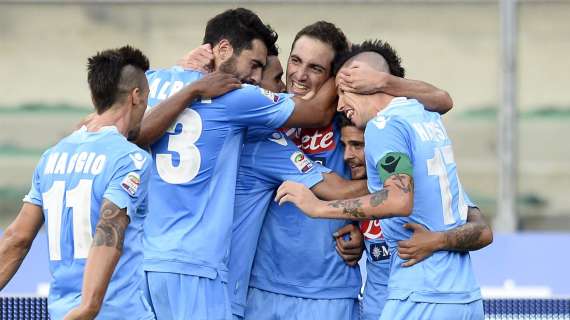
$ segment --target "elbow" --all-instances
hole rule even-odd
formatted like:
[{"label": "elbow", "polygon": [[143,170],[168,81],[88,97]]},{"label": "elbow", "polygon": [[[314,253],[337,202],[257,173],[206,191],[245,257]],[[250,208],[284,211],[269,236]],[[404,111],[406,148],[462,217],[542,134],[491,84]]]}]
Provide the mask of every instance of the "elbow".
[{"label": "elbow", "polygon": [[447,91],[441,90],[439,94],[442,102],[442,107],[441,114],[444,114],[450,111],[453,107],[453,101],[451,97]]},{"label": "elbow", "polygon": [[493,242],[493,233],[491,229],[488,225],[485,225],[485,227],[482,232],[481,236],[482,242],[482,246],[481,248],[487,247],[489,245]]},{"label": "elbow", "polygon": [[18,250],[24,251],[28,251],[33,241],[33,237],[18,231],[11,228],[7,228],[4,234],[4,239],[9,246]]}]

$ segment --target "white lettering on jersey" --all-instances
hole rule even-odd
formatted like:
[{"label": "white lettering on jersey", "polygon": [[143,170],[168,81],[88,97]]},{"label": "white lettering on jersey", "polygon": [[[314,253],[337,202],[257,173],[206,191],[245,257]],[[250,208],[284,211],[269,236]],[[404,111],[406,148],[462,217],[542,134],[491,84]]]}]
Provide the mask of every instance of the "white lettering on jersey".
[{"label": "white lettering on jersey", "polygon": [[156,98],[157,93],[159,84],[160,84],[161,80],[160,78],[157,78],[153,80],[149,87],[149,98]]},{"label": "white lettering on jersey", "polygon": [[96,176],[102,172],[106,161],[106,155],[98,155],[94,152],[88,153],[87,152],[75,153],[70,157],[68,153],[64,152],[62,153],[54,153],[50,155],[44,169],[44,175],[51,174],[68,174],[73,172],[80,173],[89,173]]},{"label": "white lettering on jersey", "polygon": [[413,123],[412,126],[415,130],[422,141],[425,142],[429,141],[438,142],[445,141],[447,138],[447,134],[440,120],[436,121]]}]

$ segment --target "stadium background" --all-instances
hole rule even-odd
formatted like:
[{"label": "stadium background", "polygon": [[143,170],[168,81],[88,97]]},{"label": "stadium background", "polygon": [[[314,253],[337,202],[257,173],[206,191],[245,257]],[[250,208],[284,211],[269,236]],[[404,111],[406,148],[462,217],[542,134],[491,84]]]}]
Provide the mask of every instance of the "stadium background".
[{"label": "stadium background", "polygon": [[[498,1],[457,0],[393,1],[261,1],[151,1],[37,1],[0,1],[0,178],[0,229],[4,229],[18,212],[21,197],[26,193],[33,169],[42,151],[68,133],[81,117],[89,113],[90,103],[85,70],[86,58],[99,50],[128,43],[143,50],[149,56],[153,67],[167,67],[200,43],[206,20],[227,8],[243,6],[255,11],[279,33],[280,59],[285,64],[294,35],[302,27],[317,20],[329,20],[342,28],[353,43],[377,37],[389,41],[400,53],[409,78],[425,80],[449,91],[454,100],[454,110],[444,117],[446,126],[455,143],[454,150],[464,187],[481,207],[490,223],[496,215],[498,186],[497,112],[500,102],[500,17]],[[518,5],[518,86],[517,90],[519,167],[518,190],[516,211],[520,219],[519,232],[514,234],[497,233],[492,246],[473,255],[478,277],[488,297],[551,297],[570,296],[570,281],[563,273],[570,264],[570,257],[559,250],[570,245],[570,202],[567,195],[570,185],[570,145],[568,140],[570,125],[570,62],[568,58],[570,26],[570,1],[521,1]],[[37,240],[24,268],[0,295],[27,294],[46,294],[45,282],[49,280],[45,237]]]}]

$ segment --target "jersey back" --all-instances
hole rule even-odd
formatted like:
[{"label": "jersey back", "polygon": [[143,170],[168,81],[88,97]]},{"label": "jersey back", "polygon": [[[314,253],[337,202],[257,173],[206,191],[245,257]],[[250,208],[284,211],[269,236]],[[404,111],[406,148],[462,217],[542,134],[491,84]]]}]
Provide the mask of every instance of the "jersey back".
[{"label": "jersey back", "polygon": [[[361,279],[358,267],[348,267],[335,250],[336,242],[332,235],[335,231],[351,222],[343,220],[310,219],[293,205],[289,203],[280,206],[273,201],[269,206],[261,232],[253,267],[250,285],[259,289],[290,296],[320,299],[357,298],[361,287]],[[284,130],[305,154],[314,161],[324,165],[344,178],[350,177],[343,159],[344,150],[340,142],[340,128],[334,120],[329,127],[317,129],[294,129]]]},{"label": "jersey back", "polygon": [[100,210],[103,199],[107,199],[120,208],[126,208],[131,221],[125,231],[123,251],[107,289],[99,317],[117,318],[126,313],[142,319],[153,318],[143,297],[142,284],[142,226],[145,212],[137,209],[146,197],[149,178],[151,160],[147,153],[128,141],[113,127],[105,127],[97,132],[87,132],[84,127],[64,139],[43,154],[34,174],[31,190],[24,200],[42,207],[47,231],[49,250],[49,264],[52,277],[49,296],[49,311],[52,318],[59,319],[80,303],[84,269],[97,224],[100,217]]},{"label": "jersey back", "polygon": [[[149,188],[149,211],[144,234],[145,257],[144,268],[148,271],[170,272],[193,275],[214,279],[219,276],[226,280],[238,163],[246,127],[250,125],[257,125],[275,128],[283,124],[293,111],[294,104],[288,95],[277,95],[266,92],[255,86],[246,85],[216,99],[195,101],[183,111],[165,134],[150,147],[155,162],[152,171]],[[150,87],[149,104],[151,108],[188,84],[201,78],[201,73],[175,67],[168,69],[146,72]]]},{"label": "jersey back", "polygon": [[443,125],[439,114],[426,111],[418,101],[401,98],[395,98],[388,107],[378,113],[378,116],[368,122],[365,132],[365,150],[369,190],[374,193],[382,189],[383,182],[378,172],[379,164],[389,173],[391,167],[379,162],[389,153],[393,153],[394,160],[398,161],[398,154],[404,154],[411,160],[413,169],[414,201],[412,214],[407,217],[398,217],[381,220],[382,231],[391,251],[391,270],[389,282],[389,299],[404,299],[409,298],[414,301],[435,303],[444,301],[459,303],[465,303],[480,299],[480,292],[473,273],[468,253],[445,251],[439,251],[423,261],[411,267],[402,267],[403,260],[397,255],[397,241],[410,239],[412,232],[402,227],[409,222],[421,224],[431,231],[445,231],[464,224],[467,217],[467,207],[470,203],[463,191],[457,175],[457,170],[452,151],[452,145]]}]

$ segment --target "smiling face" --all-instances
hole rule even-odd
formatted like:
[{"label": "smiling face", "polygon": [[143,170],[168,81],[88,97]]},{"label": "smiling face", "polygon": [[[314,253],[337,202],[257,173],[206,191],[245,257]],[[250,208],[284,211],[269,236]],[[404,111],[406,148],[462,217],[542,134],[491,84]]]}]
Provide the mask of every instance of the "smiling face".
[{"label": "smiling face", "polygon": [[377,115],[377,110],[374,105],[378,103],[377,94],[371,95],[362,95],[343,91],[338,88],[337,93],[339,98],[338,100],[337,111],[344,112],[347,117],[357,128],[364,129],[368,121]]},{"label": "smiling face", "polygon": [[297,95],[304,96],[309,93],[318,91],[330,76],[331,72],[332,63],[335,54],[333,48],[329,45],[317,39],[307,36],[301,36],[294,44],[288,61],[286,81],[287,85],[287,91]]},{"label": "smiling face", "polygon": [[346,164],[350,169],[352,179],[365,179],[366,176],[364,145],[364,132],[356,127],[348,125],[341,128],[341,141],[345,148],[344,151],[344,160]]}]

